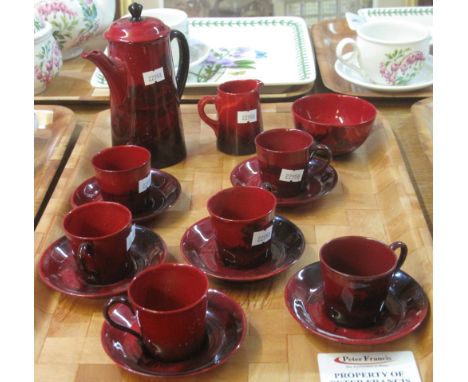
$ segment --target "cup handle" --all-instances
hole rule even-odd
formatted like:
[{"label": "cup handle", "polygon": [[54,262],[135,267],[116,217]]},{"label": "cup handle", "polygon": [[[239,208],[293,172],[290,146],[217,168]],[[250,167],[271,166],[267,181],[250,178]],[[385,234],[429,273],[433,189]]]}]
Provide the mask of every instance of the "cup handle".
[{"label": "cup handle", "polygon": [[93,255],[94,251],[92,243],[87,242],[83,242],[85,243],[81,243],[78,249],[77,260],[77,265],[81,272],[82,272],[92,279],[92,280],[97,281],[99,277],[98,273],[94,270],[89,268],[87,265],[87,261],[89,261],[85,259],[90,259],[94,263]]},{"label": "cup handle", "polygon": [[208,125],[212,128],[216,136],[218,136],[219,124],[219,122],[208,117],[205,112],[205,106],[208,104],[216,104],[216,96],[204,96],[199,100],[198,105],[198,112],[202,120]]},{"label": "cup handle", "polygon": [[108,301],[103,308],[103,313],[104,317],[109,324],[114,327],[118,329],[126,332],[134,336],[143,344],[143,338],[141,334],[126,326],[120,324],[113,321],[109,314],[109,310],[113,305],[118,304],[123,304],[129,308],[133,315],[135,315],[135,311],[129,302],[127,296],[115,296],[108,300]]},{"label": "cup handle", "polygon": [[272,193],[275,193],[276,189],[273,185],[267,182],[262,182],[260,185],[261,188],[266,190]]},{"label": "cup handle", "polygon": [[178,44],[180,54],[179,59],[179,64],[176,72],[176,76],[177,92],[179,100],[181,99],[186,84],[190,62],[189,50],[188,43],[183,33],[177,30],[171,30],[170,35],[170,42],[175,38]]},{"label": "cup handle", "polygon": [[317,153],[321,151],[325,153],[325,162],[326,162],[322,169],[324,169],[329,165],[333,157],[332,153],[328,146],[327,146],[323,144],[318,144],[313,147],[313,148],[309,157],[309,162],[315,157]]},{"label": "cup handle", "polygon": [[399,248],[400,250],[400,255],[398,259],[395,271],[399,270],[405,261],[408,251],[406,244],[400,241],[392,242],[389,246],[392,251],[394,251]]},{"label": "cup handle", "polygon": [[[366,74],[359,66],[352,63],[352,60],[356,57],[358,57],[359,53],[355,39],[349,38],[343,38],[338,44],[336,48],[336,55],[338,59],[342,62],[342,64],[348,67],[356,72],[365,78],[367,78]],[[347,45],[351,45],[352,49],[352,54],[346,57],[344,55],[343,50]]]}]

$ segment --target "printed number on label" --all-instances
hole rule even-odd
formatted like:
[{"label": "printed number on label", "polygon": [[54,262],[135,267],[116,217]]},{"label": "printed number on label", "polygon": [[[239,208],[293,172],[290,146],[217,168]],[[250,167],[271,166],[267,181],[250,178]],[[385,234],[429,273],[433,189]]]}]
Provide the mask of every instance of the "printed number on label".
[{"label": "printed number on label", "polygon": [[143,73],[143,79],[146,86],[151,85],[157,82],[159,82],[165,79],[163,68],[157,68],[157,69]]},{"label": "printed number on label", "polygon": [[271,239],[273,226],[272,225],[265,230],[254,232],[252,242],[252,246],[254,246],[262,244],[269,241]]},{"label": "printed number on label", "polygon": [[243,123],[256,122],[257,120],[257,109],[252,109],[254,110],[246,111],[238,111],[237,116],[237,123],[241,124]]},{"label": "printed number on label", "polygon": [[279,180],[281,181],[290,182],[300,182],[302,179],[303,174],[305,169],[295,170],[282,169]]}]

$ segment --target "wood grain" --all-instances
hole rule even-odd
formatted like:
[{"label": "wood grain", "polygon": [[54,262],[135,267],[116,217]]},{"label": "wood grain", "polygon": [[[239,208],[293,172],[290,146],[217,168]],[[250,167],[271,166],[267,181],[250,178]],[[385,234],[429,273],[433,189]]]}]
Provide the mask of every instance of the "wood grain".
[{"label": "wood grain", "polygon": [[345,94],[369,98],[423,98],[432,96],[432,86],[422,89],[414,91],[397,93],[383,92],[377,92],[351,83],[341,78],[336,72],[334,68],[336,57],[335,49],[339,41],[346,37],[356,38],[356,33],[349,28],[345,19],[335,19],[331,20],[324,20],[312,26],[312,37],[317,61],[323,83],[327,88],[335,92]]},{"label": "wood grain", "polygon": [[[332,161],[339,174],[339,184],[327,197],[305,207],[278,210],[280,214],[293,221],[302,229],[307,242],[305,253],[297,263],[287,271],[271,279],[249,284],[232,284],[210,279],[210,286],[221,290],[237,300],[245,309],[249,324],[247,337],[240,349],[226,364],[198,377],[169,379],[173,381],[306,381],[319,382],[317,353],[347,351],[411,350],[415,355],[423,381],[432,381],[432,316],[414,333],[392,343],[376,346],[356,346],[336,344],[308,333],[291,316],[284,305],[283,291],[289,277],[307,264],[317,261],[320,246],[333,237],[349,234],[367,235],[386,242],[398,240],[406,242],[410,250],[404,269],[421,284],[432,304],[432,240],[394,135],[387,120],[380,116],[367,142],[351,156]],[[83,130],[47,208],[36,230],[35,325],[35,355],[36,377],[37,382],[56,381],[144,381],[149,380],[119,369],[105,354],[100,344],[99,335],[103,320],[100,310],[105,300],[88,300],[62,295],[46,287],[37,277],[37,263],[43,250],[54,240],[63,235],[61,224],[64,215],[70,208],[68,200],[74,188],[92,173],[90,156],[110,143],[109,111],[98,113],[95,123]],[[189,156],[186,160],[165,170],[177,177],[182,185],[182,196],[176,205],[150,226],[165,239],[170,252],[169,261],[183,262],[179,249],[179,241],[186,228],[199,219],[207,216],[206,201],[214,192],[230,186],[229,175],[232,168],[247,157],[226,156],[216,150],[214,135],[210,128],[200,121],[195,106],[182,105],[182,113]],[[290,112],[291,104],[262,104],[265,128],[293,127]]]},{"label": "wood grain", "polygon": [[433,166],[431,161],[427,159],[423,146],[419,138],[418,128],[414,121],[413,113],[408,102],[394,100],[391,103],[387,101],[379,101],[374,102],[381,112],[390,123],[393,131],[394,132],[410,177],[424,215],[429,229],[432,234],[433,220]]},{"label": "wood grain", "polygon": [[433,164],[433,98],[422,100],[414,104],[411,108],[412,113],[417,130],[419,139],[423,148],[426,158]]},{"label": "wood grain", "polygon": [[34,134],[34,215],[35,217],[41,204],[54,178],[59,167],[74,130],[76,120],[73,111],[65,107],[53,105],[43,106],[35,105],[36,110],[53,110],[53,122],[47,125],[42,129],[38,129]]}]

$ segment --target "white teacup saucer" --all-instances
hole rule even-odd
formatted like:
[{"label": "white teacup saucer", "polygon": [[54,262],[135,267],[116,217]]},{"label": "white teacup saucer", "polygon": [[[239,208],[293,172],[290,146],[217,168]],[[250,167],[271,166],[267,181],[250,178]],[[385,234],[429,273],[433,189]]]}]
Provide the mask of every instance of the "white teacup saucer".
[{"label": "white teacup saucer", "polygon": [[406,92],[421,89],[433,85],[433,65],[432,56],[428,56],[426,64],[418,75],[406,85],[383,85],[372,83],[368,79],[364,78],[358,73],[345,65],[340,61],[336,59],[335,66],[335,71],[340,77],[353,84],[372,90],[386,92]]}]

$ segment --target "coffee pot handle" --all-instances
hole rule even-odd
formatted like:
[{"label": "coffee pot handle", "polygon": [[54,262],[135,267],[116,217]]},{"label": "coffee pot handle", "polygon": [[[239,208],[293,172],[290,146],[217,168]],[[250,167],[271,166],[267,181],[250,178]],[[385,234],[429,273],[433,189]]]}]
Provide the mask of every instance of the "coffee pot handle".
[{"label": "coffee pot handle", "polygon": [[277,192],[277,188],[275,186],[268,182],[262,182],[260,185],[261,188],[274,194]]},{"label": "coffee pot handle", "polygon": [[205,107],[206,105],[211,103],[216,105],[216,96],[204,96],[199,100],[198,105],[198,112],[202,120],[212,128],[215,133],[216,136],[218,136],[219,126],[219,122],[208,117],[206,113],[205,112]]},{"label": "coffee pot handle", "polygon": [[143,343],[143,338],[141,334],[126,326],[120,324],[114,321],[109,315],[109,311],[112,306],[116,304],[121,304],[126,306],[129,308],[133,315],[135,315],[135,311],[128,300],[127,296],[114,296],[104,305],[103,309],[103,313],[104,317],[109,324],[114,327],[118,329],[126,332],[134,336]]},{"label": "coffee pot handle", "polygon": [[405,261],[408,251],[406,244],[400,241],[397,241],[390,244],[389,247],[392,251],[394,251],[399,248],[400,248],[400,255],[398,259],[395,271],[399,270]]},{"label": "coffee pot handle", "polygon": [[176,73],[177,94],[180,100],[184,91],[188,75],[189,66],[190,62],[190,54],[188,44],[186,39],[183,33],[177,30],[171,30],[170,35],[170,42],[175,38],[177,41],[179,49],[179,64]]}]

